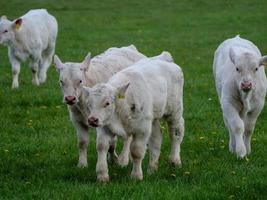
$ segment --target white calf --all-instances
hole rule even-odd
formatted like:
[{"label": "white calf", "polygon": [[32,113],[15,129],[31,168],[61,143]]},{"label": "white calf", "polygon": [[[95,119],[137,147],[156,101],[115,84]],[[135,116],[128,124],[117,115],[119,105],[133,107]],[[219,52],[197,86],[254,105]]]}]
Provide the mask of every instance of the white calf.
[{"label": "white calf", "polygon": [[27,13],[21,17],[13,21],[9,21],[5,16],[1,17],[0,24],[0,43],[8,47],[8,53],[10,62],[12,66],[13,80],[12,84],[12,88],[17,88],[19,85],[18,78],[20,71],[20,63],[24,61],[29,58],[30,62],[30,66],[32,71],[33,77],[32,81],[35,85],[39,85],[39,83],[44,83],[46,80],[46,74],[49,67],[51,63],[55,48],[57,33],[57,22],[55,18],[51,15],[44,9],[38,9],[36,10],[31,10]]},{"label": "white calf", "polygon": [[267,63],[267,56],[262,57],[260,52],[256,46],[251,42],[236,36],[237,37],[225,40],[217,49],[214,56],[213,70],[216,83],[216,86],[222,109],[225,124],[228,128],[230,137],[229,144],[229,150],[236,153],[238,157],[243,157],[251,152],[251,148],[250,144],[251,138],[255,125],[257,119],[264,105],[266,92],[266,77],[263,65]]},{"label": "white calf", "polygon": [[87,103],[90,114],[88,117],[88,123],[92,126],[97,128],[97,146],[98,158],[96,170],[98,181],[105,182],[109,180],[107,162],[106,158],[110,141],[115,134],[124,137],[132,136],[133,140],[130,147],[131,154],[133,161],[132,177],[141,180],[143,176],[141,165],[147,143],[150,151],[149,170],[152,171],[156,170],[160,153],[162,137],[160,129],[160,119],[166,117],[168,124],[171,141],[171,150],[170,159],[173,164],[177,165],[181,164],[180,153],[180,145],[183,139],[184,133],[184,120],[182,116],[183,110],[183,84],[184,82],[182,70],[176,64],[158,59],[144,59],[112,76],[110,80],[105,84],[98,84],[91,88],[84,88],[87,92]]}]

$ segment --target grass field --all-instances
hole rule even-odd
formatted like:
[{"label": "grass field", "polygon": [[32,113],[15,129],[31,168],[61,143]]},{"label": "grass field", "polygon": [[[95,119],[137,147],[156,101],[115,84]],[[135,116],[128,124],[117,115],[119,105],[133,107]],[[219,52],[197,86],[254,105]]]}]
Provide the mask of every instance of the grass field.
[{"label": "grass field", "polygon": [[239,34],[255,43],[263,53],[267,55],[267,19],[267,0],[238,0],[234,1],[204,0],[169,0],[161,1],[145,0],[141,1],[97,0],[54,1],[28,0],[0,1],[0,15],[6,15],[12,19],[23,14],[31,8],[45,8],[58,19],[59,31],[56,53],[65,61],[81,61],[89,50],[94,56],[112,46],[135,44],[141,52],[149,56],[159,54],[163,49],[171,52],[177,64],[181,66],[185,75],[184,100],[184,115],[186,123],[186,130],[181,152],[183,168],[174,169],[167,163],[170,149],[169,138],[165,132],[158,172],[152,175],[146,173],[148,159],[146,155],[143,165],[144,179],[141,183],[130,180],[131,165],[122,169],[114,164],[109,166],[111,182],[105,186],[96,182],[95,167],[96,163],[95,132],[91,130],[91,140],[88,155],[89,169],[76,169],[77,157],[76,136],[74,128],[69,120],[67,108],[63,103],[58,81],[58,75],[54,67],[50,67],[47,83],[39,87],[31,85],[31,74],[27,64],[23,64],[20,76],[20,89],[11,91],[11,69],[7,56],[7,48],[0,47],[0,181],[0,199],[138,199],[267,199],[267,134],[267,109],[265,108],[258,120],[252,141],[252,153],[247,159],[239,160],[228,151],[228,133],[224,125],[212,74],[212,66],[213,54],[218,45],[225,39]]}]

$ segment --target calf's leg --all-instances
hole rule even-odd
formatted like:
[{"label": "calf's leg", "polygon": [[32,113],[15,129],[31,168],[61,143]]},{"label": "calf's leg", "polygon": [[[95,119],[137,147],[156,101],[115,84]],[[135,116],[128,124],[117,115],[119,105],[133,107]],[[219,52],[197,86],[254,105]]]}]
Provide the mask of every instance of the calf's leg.
[{"label": "calf's leg", "polygon": [[77,133],[77,143],[79,151],[79,160],[77,166],[81,168],[87,167],[88,166],[87,157],[87,151],[89,140],[88,127],[85,125],[81,124],[78,122],[77,121],[74,125],[76,129]]},{"label": "calf's leg", "polygon": [[229,132],[229,150],[231,153],[235,153],[236,145],[235,145],[236,143],[234,135],[230,130],[230,128],[227,122],[227,120],[224,116],[224,122],[226,127],[228,128]]},{"label": "calf's leg", "polygon": [[12,69],[12,77],[13,75],[12,88],[14,89],[19,87],[18,77],[20,72],[20,62],[17,61],[17,60],[13,60],[11,61]]},{"label": "calf's leg", "polygon": [[[235,108],[228,104],[224,105],[222,105],[224,118],[226,119],[228,126],[230,134],[234,136],[235,144],[235,151],[238,157],[243,158],[246,154],[246,148],[244,144],[243,138],[244,132],[244,125],[243,121],[240,117],[238,113],[235,109]],[[231,139],[231,143],[233,140],[234,139]]]},{"label": "calf's leg", "polygon": [[247,115],[245,119],[245,126],[244,137],[244,141],[247,153],[248,154],[252,153],[251,152],[251,138],[255,127],[256,121],[259,115],[261,110],[262,110],[263,106],[259,106],[259,109],[256,111],[252,113]]},{"label": "calf's leg", "polygon": [[142,121],[139,125],[139,126],[136,130],[136,132],[132,135],[133,139],[130,146],[130,150],[132,158],[133,164],[132,173],[131,171],[131,176],[133,179],[142,180],[143,178],[142,165],[142,161],[144,157],[146,149],[146,146],[151,133],[152,125],[152,121]]},{"label": "calf's leg", "polygon": [[124,139],[123,148],[121,154],[119,156],[118,160],[118,164],[123,167],[128,165],[129,161],[130,145],[132,141],[132,136],[130,136]]},{"label": "calf's leg", "polygon": [[42,55],[42,59],[40,63],[40,68],[38,78],[39,76],[39,80],[41,84],[45,82],[47,77],[47,71],[51,63],[53,55],[54,55],[54,47],[49,47],[44,51],[43,51]]},{"label": "calf's leg", "polygon": [[171,141],[171,149],[170,158],[170,162],[175,165],[181,165],[180,150],[180,146],[183,140],[184,134],[184,120],[182,116],[178,114],[177,116],[172,119],[168,121],[169,131],[169,133]]},{"label": "calf's leg", "polygon": [[116,152],[117,136],[112,136],[111,138],[109,150],[108,151],[110,155],[110,159],[112,163],[116,163],[118,159],[117,153]]},{"label": "calf's leg", "polygon": [[102,128],[97,128],[97,141],[96,145],[97,153],[98,157],[97,158],[96,170],[97,176],[97,180],[100,182],[108,182],[109,180],[108,170],[107,155],[109,148],[112,136],[104,129]]},{"label": "calf's leg", "polygon": [[39,68],[39,60],[31,60],[30,62],[30,66],[32,73],[32,82],[33,84],[38,86],[39,84],[38,74]]},{"label": "calf's leg", "polygon": [[148,172],[151,173],[157,170],[158,168],[158,162],[160,154],[161,145],[162,141],[162,134],[160,128],[160,124],[159,120],[154,120],[152,125],[152,129],[151,136],[150,135],[148,146],[150,154],[149,157],[149,165]]}]

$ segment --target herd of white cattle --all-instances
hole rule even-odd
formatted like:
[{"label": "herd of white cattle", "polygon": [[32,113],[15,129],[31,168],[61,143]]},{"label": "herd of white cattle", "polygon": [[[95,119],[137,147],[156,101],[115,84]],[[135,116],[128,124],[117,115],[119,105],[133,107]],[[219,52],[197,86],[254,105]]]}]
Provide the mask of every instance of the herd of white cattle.
[{"label": "herd of white cattle", "polygon": [[[149,150],[149,162],[148,171],[151,173],[157,170],[162,140],[160,121],[163,117],[168,125],[168,130],[171,142],[170,162],[174,165],[181,165],[180,148],[184,135],[183,102],[183,92],[184,78],[182,70],[174,61],[170,53],[165,51],[154,57],[148,57],[138,51],[134,45],[118,48],[114,47],[93,58],[88,54],[82,62],[62,62],[58,56],[54,55],[54,63],[59,73],[60,86],[63,93],[63,100],[68,106],[70,117],[77,132],[79,155],[78,167],[87,167],[87,149],[89,141],[88,128],[96,128],[97,136],[96,147],[98,156],[96,170],[98,182],[109,182],[107,156],[108,152],[112,160],[123,166],[128,165],[130,156],[133,165],[131,177],[139,180],[143,180],[142,163],[147,146]],[[258,117],[264,106],[267,82],[263,65],[267,65],[267,56],[262,56],[258,48],[251,42],[236,36],[221,43],[215,52],[213,70],[217,90],[223,113],[224,122],[229,131],[229,150],[242,159],[251,152],[251,137]],[[8,47],[8,54],[12,69],[13,77],[12,88],[19,87],[18,77],[20,70],[20,63],[29,59],[33,77],[32,82],[37,85],[46,81],[47,70],[51,64],[55,50],[58,27],[56,19],[44,9],[31,10],[12,22],[3,15],[0,20],[0,43]],[[118,136],[123,139],[124,143],[122,152],[118,157],[115,150]]]}]

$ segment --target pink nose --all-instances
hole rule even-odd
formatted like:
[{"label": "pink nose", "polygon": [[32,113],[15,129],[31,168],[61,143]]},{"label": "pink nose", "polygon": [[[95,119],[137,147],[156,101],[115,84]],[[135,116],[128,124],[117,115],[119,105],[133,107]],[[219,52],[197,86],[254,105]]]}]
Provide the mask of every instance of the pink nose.
[{"label": "pink nose", "polygon": [[66,103],[70,105],[74,104],[76,99],[76,97],[74,96],[66,96],[65,99]]},{"label": "pink nose", "polygon": [[89,117],[88,122],[88,124],[92,126],[93,127],[98,127],[99,119],[94,117]]},{"label": "pink nose", "polygon": [[249,81],[245,81],[241,83],[241,89],[244,90],[250,90],[252,87],[252,83]]}]

